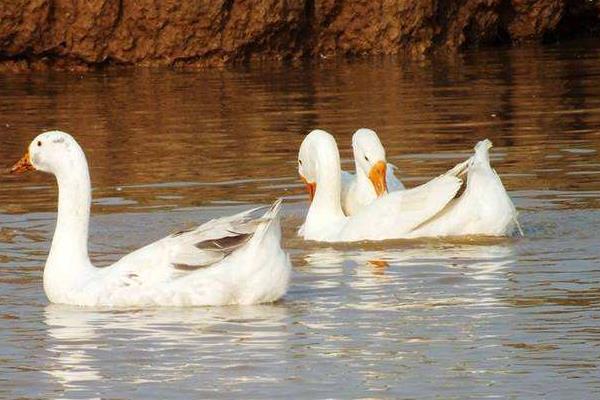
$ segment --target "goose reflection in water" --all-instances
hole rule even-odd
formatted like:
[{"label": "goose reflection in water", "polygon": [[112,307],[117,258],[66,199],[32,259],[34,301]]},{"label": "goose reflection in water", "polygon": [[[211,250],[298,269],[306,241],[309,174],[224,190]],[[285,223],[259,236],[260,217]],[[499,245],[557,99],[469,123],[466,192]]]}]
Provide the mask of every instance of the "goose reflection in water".
[{"label": "goose reflection in water", "polygon": [[53,367],[46,371],[62,386],[65,396],[100,396],[109,393],[124,395],[140,394],[139,389],[131,386],[132,381],[154,391],[159,390],[157,384],[167,382],[181,382],[192,379],[202,382],[202,376],[210,377],[208,386],[197,388],[209,395],[226,382],[228,369],[250,369],[252,359],[258,355],[281,360],[282,344],[285,340],[285,320],[288,313],[284,304],[271,305],[218,307],[210,308],[162,308],[143,310],[114,311],[106,309],[91,309],[52,304],[45,308],[45,323],[47,327],[47,347],[53,361]]},{"label": "goose reflection in water", "polygon": [[[474,306],[500,301],[493,295],[503,290],[508,279],[508,271],[516,262],[513,245],[505,239],[492,244],[467,244],[449,245],[441,243],[423,244],[410,248],[398,248],[391,250],[375,248],[368,242],[361,251],[350,251],[344,247],[336,248],[318,248],[304,257],[305,271],[321,277],[312,284],[322,288],[329,287],[349,286],[348,295],[352,298],[347,303],[352,306],[379,309],[386,307],[428,307],[452,304],[462,304]],[[435,282],[436,290],[428,286]]]}]

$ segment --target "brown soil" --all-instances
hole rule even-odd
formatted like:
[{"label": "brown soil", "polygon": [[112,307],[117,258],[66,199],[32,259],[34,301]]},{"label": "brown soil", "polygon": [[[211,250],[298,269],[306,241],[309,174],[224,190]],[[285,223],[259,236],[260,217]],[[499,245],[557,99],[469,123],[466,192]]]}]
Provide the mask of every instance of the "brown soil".
[{"label": "brown soil", "polygon": [[593,0],[289,0],[8,0],[0,2],[0,69],[17,71],[30,69],[61,68],[77,69],[106,64],[190,66],[219,65],[256,60],[289,60],[344,56],[398,54],[418,57],[436,51],[454,51],[471,46],[529,41],[554,40],[568,36],[595,34],[600,24],[600,1]]}]

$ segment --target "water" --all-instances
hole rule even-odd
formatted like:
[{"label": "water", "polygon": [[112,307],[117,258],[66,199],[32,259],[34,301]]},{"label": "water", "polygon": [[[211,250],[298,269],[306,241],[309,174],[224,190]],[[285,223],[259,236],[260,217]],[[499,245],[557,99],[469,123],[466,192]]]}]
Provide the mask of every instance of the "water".
[{"label": "water", "polygon": [[[56,187],[51,177],[41,174],[0,178],[0,398],[432,398],[455,399],[508,398],[591,399],[600,397],[600,252],[596,232],[600,222],[600,47],[571,45],[564,47],[479,51],[451,61],[443,60],[419,65],[383,60],[336,62],[310,67],[262,67],[223,71],[112,70],[87,74],[45,73],[0,76],[0,153],[3,167],[17,160],[35,134],[54,127],[74,133],[89,155],[94,192],[91,246],[94,261],[101,266],[144,244],[184,227],[285,196],[284,239],[295,266],[289,293],[278,304],[243,307],[135,310],[117,311],[49,305],[42,291],[42,266],[48,250],[55,220]],[[335,246],[306,243],[294,236],[308,204],[296,171],[296,153],[304,134],[319,126],[337,135],[345,168],[351,168],[350,137],[362,125],[376,129],[408,187],[427,180],[466,157],[476,141],[488,136],[495,144],[491,159],[518,207],[526,238],[410,241]]]}]

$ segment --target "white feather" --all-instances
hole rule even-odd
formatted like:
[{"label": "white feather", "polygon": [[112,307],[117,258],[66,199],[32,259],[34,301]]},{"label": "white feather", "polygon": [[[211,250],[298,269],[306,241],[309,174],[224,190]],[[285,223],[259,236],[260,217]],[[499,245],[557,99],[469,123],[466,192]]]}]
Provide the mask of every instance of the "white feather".
[{"label": "white feather", "polygon": [[44,288],[50,302],[88,306],[113,306],[117,307],[251,304],[276,301],[286,292],[291,270],[289,258],[281,247],[281,233],[278,214],[282,204],[280,199],[269,209],[260,208],[209,221],[192,230],[177,233],[161,239],[127,255],[112,265],[104,268],[96,268],[90,262],[87,250],[89,215],[91,197],[88,168],[84,153],[74,139],[64,132],[52,131],[39,135],[29,147],[35,167],[54,174],[57,178],[59,189],[59,208],[56,228],[50,253],[44,271]]},{"label": "white feather", "polygon": [[[504,236],[512,233],[517,222],[516,210],[500,179],[490,165],[488,151],[492,144],[488,139],[477,144],[474,156],[456,166],[444,174],[416,188],[391,192],[375,199],[350,217],[342,212],[341,199],[348,189],[342,189],[342,182],[348,181],[350,175],[340,172],[338,148],[332,136],[324,131],[317,130],[310,133],[302,143],[299,156],[303,166],[299,171],[306,181],[317,183],[315,197],[309,209],[306,220],[299,234],[306,239],[331,242],[444,236],[481,235]],[[461,178],[467,177],[465,191],[458,196],[459,189],[466,183]]]}]

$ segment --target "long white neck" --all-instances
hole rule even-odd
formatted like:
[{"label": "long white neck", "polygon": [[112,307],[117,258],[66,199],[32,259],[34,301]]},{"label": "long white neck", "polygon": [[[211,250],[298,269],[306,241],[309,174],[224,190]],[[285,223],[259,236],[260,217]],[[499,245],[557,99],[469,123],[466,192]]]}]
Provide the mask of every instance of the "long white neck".
[{"label": "long white neck", "polygon": [[355,153],[354,155],[356,180],[356,186],[360,198],[364,198],[366,195],[369,199],[367,204],[377,197],[374,186],[363,169],[359,164],[359,158],[357,158],[361,156]]},{"label": "long white neck", "polygon": [[342,210],[341,203],[341,174],[339,154],[337,147],[324,146],[319,146],[315,149],[317,177],[316,178],[316,192],[309,209],[304,228],[304,234],[306,239],[324,240],[339,230],[341,224],[346,218]]},{"label": "long white neck", "polygon": [[55,173],[59,189],[58,210],[56,227],[50,251],[44,272],[44,288],[51,301],[60,301],[60,296],[65,295],[61,291],[68,290],[84,272],[92,267],[88,254],[88,233],[91,199],[91,187],[88,167],[85,157],[82,152],[79,157],[66,163],[69,168],[63,168]]}]

